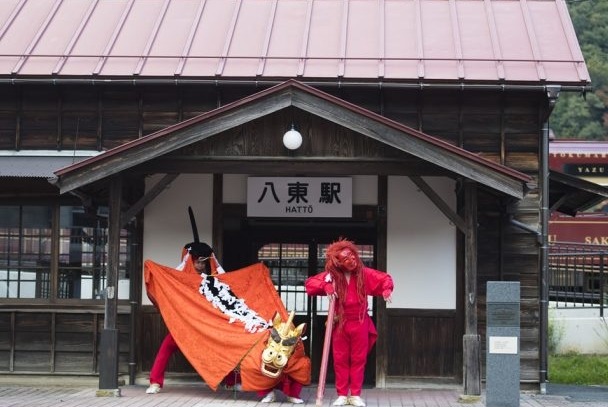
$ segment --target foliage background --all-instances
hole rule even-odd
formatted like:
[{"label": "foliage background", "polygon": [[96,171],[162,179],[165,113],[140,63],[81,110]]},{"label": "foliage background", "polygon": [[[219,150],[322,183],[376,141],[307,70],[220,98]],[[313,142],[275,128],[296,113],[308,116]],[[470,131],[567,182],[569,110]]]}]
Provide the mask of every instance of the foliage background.
[{"label": "foliage background", "polygon": [[550,126],[557,138],[601,140],[608,140],[608,0],[566,0],[576,33],[590,74],[593,91],[585,94],[570,92],[562,92],[550,120]]}]

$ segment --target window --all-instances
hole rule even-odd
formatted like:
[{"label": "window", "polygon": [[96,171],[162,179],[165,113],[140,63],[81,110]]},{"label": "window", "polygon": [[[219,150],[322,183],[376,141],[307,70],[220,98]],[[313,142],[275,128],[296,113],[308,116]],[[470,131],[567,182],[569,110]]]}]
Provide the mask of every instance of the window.
[{"label": "window", "polygon": [[[87,210],[80,206],[59,206],[57,222],[53,222],[55,210],[53,205],[0,205],[0,298],[33,299],[103,299],[106,283],[108,230],[107,225],[107,207],[101,207],[95,211]],[[129,299],[129,233],[124,228],[121,233],[118,288],[118,299]],[[58,236],[58,244],[53,244],[53,236]],[[53,225],[58,225],[56,234]]]},{"label": "window", "polygon": [[[316,246],[317,260],[310,259],[311,250],[308,243],[269,243],[258,250],[258,259],[263,262],[269,268],[272,280],[287,310],[294,311],[298,314],[306,314],[308,309],[308,297],[305,291],[304,282],[308,276],[309,262],[314,260],[315,274],[324,270],[327,244],[320,244]],[[361,261],[368,267],[374,267],[374,245],[357,245]],[[324,296],[318,296],[317,313],[327,313],[329,306],[328,298]],[[370,315],[373,307],[373,299],[370,295],[368,301]]]},{"label": "window", "polygon": [[52,236],[51,217],[51,208],[47,206],[0,206],[0,298],[49,298],[50,292],[51,242]]}]

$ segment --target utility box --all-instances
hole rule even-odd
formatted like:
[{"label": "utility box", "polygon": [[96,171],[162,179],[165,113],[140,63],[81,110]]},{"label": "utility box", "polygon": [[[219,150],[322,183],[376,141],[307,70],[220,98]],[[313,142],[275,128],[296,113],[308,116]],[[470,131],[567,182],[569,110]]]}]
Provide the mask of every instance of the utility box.
[{"label": "utility box", "polygon": [[486,407],[519,407],[520,403],[520,282],[487,282],[487,320],[486,343]]}]

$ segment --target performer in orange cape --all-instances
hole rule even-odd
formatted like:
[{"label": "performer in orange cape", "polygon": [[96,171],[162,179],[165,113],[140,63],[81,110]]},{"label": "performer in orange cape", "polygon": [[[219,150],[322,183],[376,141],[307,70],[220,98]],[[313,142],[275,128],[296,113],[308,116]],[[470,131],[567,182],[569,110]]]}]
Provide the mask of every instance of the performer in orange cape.
[{"label": "performer in orange cape", "polygon": [[[303,385],[311,384],[311,361],[305,354],[302,342],[299,337],[285,366],[270,366],[262,362],[262,354],[269,342],[273,342],[271,335],[276,339],[276,329],[273,330],[273,319],[277,313],[282,321],[292,322],[273,284],[267,267],[261,262],[241,269],[212,276],[202,276],[190,269],[192,262],[187,262],[182,272],[146,259],[145,264],[145,282],[148,296],[158,308],[168,329],[186,358],[211,389],[216,390],[223,378],[236,369],[240,370],[242,389],[246,391],[264,391],[278,386],[286,376]],[[212,268],[219,266],[213,256]],[[292,327],[283,331],[293,333]]]}]

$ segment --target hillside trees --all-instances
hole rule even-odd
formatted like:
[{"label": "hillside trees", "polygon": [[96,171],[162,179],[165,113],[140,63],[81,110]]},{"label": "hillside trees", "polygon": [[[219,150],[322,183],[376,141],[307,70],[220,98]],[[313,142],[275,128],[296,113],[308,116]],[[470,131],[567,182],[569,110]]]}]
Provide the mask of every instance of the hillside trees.
[{"label": "hillside trees", "polygon": [[558,138],[608,140],[608,0],[567,0],[569,10],[579,42],[582,51],[591,77],[593,92],[584,94],[574,93],[562,93],[550,120],[551,127]]}]

